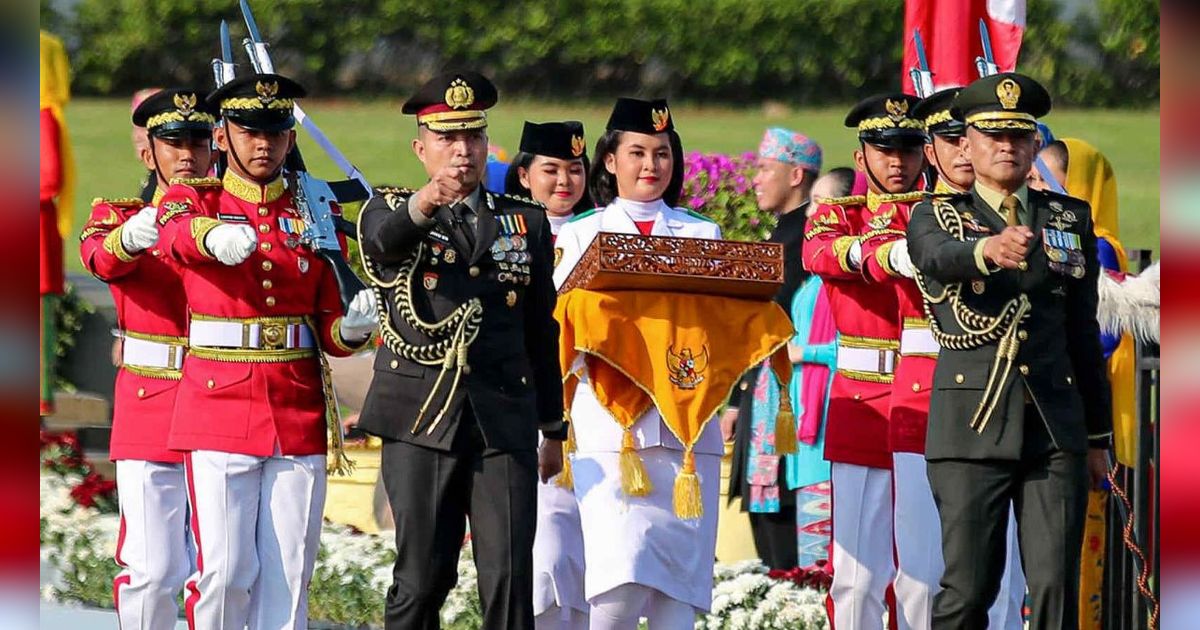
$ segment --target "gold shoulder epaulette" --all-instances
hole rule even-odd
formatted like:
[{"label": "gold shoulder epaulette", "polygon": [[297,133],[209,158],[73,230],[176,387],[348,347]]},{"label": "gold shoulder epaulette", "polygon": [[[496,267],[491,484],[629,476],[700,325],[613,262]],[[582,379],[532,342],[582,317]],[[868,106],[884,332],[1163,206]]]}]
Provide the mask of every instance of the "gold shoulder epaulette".
[{"label": "gold shoulder epaulette", "polygon": [[387,186],[379,186],[374,189],[377,194],[412,194],[417,191],[414,189],[401,187]]},{"label": "gold shoulder epaulette", "polygon": [[222,180],[214,177],[200,177],[198,178],[178,178],[170,180],[170,185],[180,184],[190,186],[194,188],[222,187]]},{"label": "gold shoulder epaulette", "polygon": [[92,200],[91,206],[106,204],[115,207],[129,208],[134,207],[140,207],[148,205],[145,201],[137,197],[132,197],[110,198],[97,197]]},{"label": "gold shoulder epaulette", "polygon": [[815,200],[819,205],[858,205],[866,202],[866,195],[852,195],[851,196],[824,198],[819,198]]},{"label": "gold shoulder epaulette", "polygon": [[890,193],[875,195],[873,196],[881,203],[889,203],[919,201],[926,196],[926,191],[912,191],[901,193]]}]

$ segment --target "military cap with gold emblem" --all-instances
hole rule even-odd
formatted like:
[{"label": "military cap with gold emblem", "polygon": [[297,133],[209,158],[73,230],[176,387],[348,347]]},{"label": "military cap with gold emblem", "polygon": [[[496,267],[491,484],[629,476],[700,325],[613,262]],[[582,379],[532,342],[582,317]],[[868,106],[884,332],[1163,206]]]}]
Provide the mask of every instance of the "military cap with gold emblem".
[{"label": "military cap with gold emblem", "polygon": [[238,77],[209,94],[207,100],[212,105],[218,107],[222,116],[242,127],[254,130],[273,132],[291,129],[295,124],[293,110],[296,99],[305,97],[307,92],[299,83],[282,75],[261,73]]},{"label": "military cap with gold emblem", "polygon": [[674,130],[673,120],[666,99],[645,100],[625,97],[618,97],[605,128],[610,131],[627,131],[652,135]]},{"label": "military cap with gold emblem", "polygon": [[150,136],[161,138],[178,138],[196,136],[210,136],[216,121],[217,111],[195,90],[188,88],[172,88],[159,91],[141,102],[132,114],[132,122],[135,126],[145,128]]},{"label": "military cap with gold emblem", "polygon": [[953,117],[980,131],[994,133],[1018,131],[1032,133],[1036,131],[1036,121],[1051,110],[1051,97],[1045,88],[1032,78],[1018,73],[1008,72],[980,78],[963,89],[955,99],[951,111]]},{"label": "military cap with gold emblem", "polygon": [[491,81],[479,73],[465,71],[441,74],[426,82],[402,107],[402,113],[416,116],[418,124],[439,132],[486,128],[487,124],[486,110],[495,105],[498,99],[498,93]]},{"label": "military cap with gold emblem", "polygon": [[900,148],[923,144],[927,141],[923,122],[913,116],[912,111],[919,99],[914,96],[901,93],[872,95],[856,104],[847,115],[844,122],[845,126],[858,129],[858,137],[861,142],[887,148]]},{"label": "military cap with gold emblem", "polygon": [[938,91],[918,102],[912,109],[912,116],[922,122],[929,134],[952,138],[956,138],[965,134],[965,125],[959,120],[954,119],[950,112],[954,100],[962,88],[957,86]]},{"label": "military cap with gold emblem", "polygon": [[578,121],[536,123],[525,121],[519,149],[523,153],[567,160],[580,159],[586,156],[586,145],[583,124]]}]

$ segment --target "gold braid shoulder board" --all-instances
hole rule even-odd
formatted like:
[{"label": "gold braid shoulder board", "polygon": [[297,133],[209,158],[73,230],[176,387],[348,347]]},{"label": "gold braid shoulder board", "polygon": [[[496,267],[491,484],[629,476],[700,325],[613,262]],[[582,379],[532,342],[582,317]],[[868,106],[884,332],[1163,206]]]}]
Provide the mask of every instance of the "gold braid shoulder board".
[{"label": "gold braid shoulder board", "polygon": [[[425,433],[432,433],[447,410],[457,389],[470,346],[479,332],[483,309],[479,298],[473,298],[462,304],[440,321],[428,322],[416,314],[412,299],[415,271],[427,245],[421,242],[399,264],[394,278],[385,281],[382,267],[359,248],[363,269],[378,302],[386,311],[380,318],[381,338],[385,346],[397,356],[427,366],[441,366],[441,372],[416,418],[410,433],[415,435],[432,401],[440,389],[447,372],[454,371],[453,380],[443,405]],[[391,316],[394,312],[406,325],[431,339],[426,343],[409,341],[393,326]],[[390,209],[394,211],[398,208],[402,195],[410,192],[397,189],[376,189]],[[392,300],[387,300],[386,290],[393,290]],[[362,242],[361,225],[358,221],[359,241]]]},{"label": "gold braid shoulder board", "polygon": [[[1002,386],[1006,381],[1019,349],[1018,327],[1028,316],[1030,304],[1027,296],[1023,293],[1008,301],[995,316],[984,315],[966,305],[961,301],[962,282],[947,284],[939,295],[931,293],[922,273],[917,269],[915,279],[923,297],[923,309],[929,322],[935,339],[940,346],[952,350],[971,350],[997,343],[997,353],[981,400],[969,425],[981,434],[1000,399]],[[942,199],[934,198],[930,200],[938,225],[957,240],[965,242],[961,216],[952,204]],[[956,323],[964,332],[959,335],[945,332],[933,310],[933,305],[948,302]]]}]

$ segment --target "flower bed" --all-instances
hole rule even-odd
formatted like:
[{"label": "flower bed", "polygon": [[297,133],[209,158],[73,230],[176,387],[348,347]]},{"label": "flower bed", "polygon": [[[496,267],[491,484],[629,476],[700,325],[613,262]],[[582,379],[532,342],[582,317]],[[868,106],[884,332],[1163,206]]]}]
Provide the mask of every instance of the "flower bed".
[{"label": "flower bed", "polygon": [[[119,569],[113,560],[118,530],[118,516],[81,504],[71,493],[85,478],[76,472],[60,474],[44,467],[40,484],[41,506],[41,557],[60,573],[56,584],[43,588],[43,599],[112,608],[111,587]],[[348,527],[326,523],[321,533],[321,544],[310,588],[310,615],[316,628],[360,629],[381,627],[385,593],[391,582],[391,570],[395,555],[391,532],[365,534]],[[697,620],[695,628],[717,630],[786,628],[790,630],[827,629],[822,591],[801,586],[788,577],[772,578],[764,566],[754,561],[716,567],[712,613]],[[458,566],[458,582],[442,607],[442,626],[450,630],[475,630],[483,626],[477,591],[477,578],[469,544],[464,546]]]},{"label": "flower bed", "polygon": [[730,240],[762,241],[768,237],[776,222],[776,217],[770,213],[760,210],[751,183],[755,173],[756,153],[749,152],[734,156],[716,153],[689,152],[685,158],[684,181],[681,204],[713,220],[721,227],[723,238]]}]

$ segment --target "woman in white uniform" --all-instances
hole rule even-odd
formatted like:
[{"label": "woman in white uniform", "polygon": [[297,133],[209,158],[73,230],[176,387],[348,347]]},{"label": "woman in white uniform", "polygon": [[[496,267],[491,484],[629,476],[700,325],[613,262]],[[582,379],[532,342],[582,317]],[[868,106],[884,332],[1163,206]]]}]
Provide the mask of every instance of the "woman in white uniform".
[{"label": "woman in white uniform", "polygon": [[[623,492],[619,460],[624,431],[597,401],[583,360],[570,367],[580,378],[570,408],[576,443],[572,464],[575,492],[581,518],[586,565],[585,594],[590,608],[590,627],[594,630],[633,630],[644,615],[652,630],[692,628],[696,614],[710,609],[718,508],[719,461],[723,448],[717,421],[708,422],[693,450],[696,472],[700,480],[703,515],[697,519],[680,519],[673,510],[671,487],[682,467],[684,447],[669,430],[654,407],[638,418],[630,431],[653,490],[647,496],[633,497]],[[720,228],[710,220],[675,207],[683,185],[683,151],[666,102],[622,98],[617,101],[602,138],[598,141],[588,187],[599,208],[577,216],[560,230],[556,242],[555,284],[560,287],[597,232],[720,239]]]},{"label": "woman in white uniform", "polygon": [[[538,484],[537,527],[533,550],[533,582],[535,626],[536,630],[587,630],[589,606],[584,596],[584,553],[579,511],[573,491],[560,475]],[[577,210],[590,208],[590,200],[586,192],[587,159],[583,125],[577,121],[534,123],[526,121],[520,143],[520,151],[513,159],[506,180],[506,193],[531,198],[545,205],[554,237]]]}]

